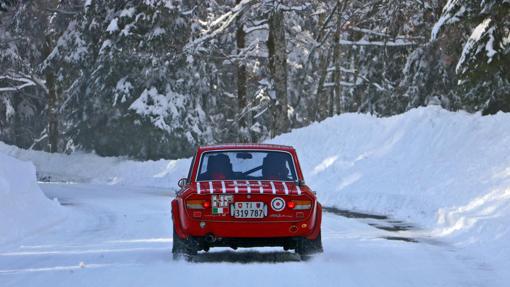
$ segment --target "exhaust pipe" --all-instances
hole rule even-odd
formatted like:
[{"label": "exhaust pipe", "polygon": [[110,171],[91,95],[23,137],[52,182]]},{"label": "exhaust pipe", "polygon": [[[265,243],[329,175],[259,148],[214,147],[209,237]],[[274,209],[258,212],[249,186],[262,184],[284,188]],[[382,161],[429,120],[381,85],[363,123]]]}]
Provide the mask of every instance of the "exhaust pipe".
[{"label": "exhaust pipe", "polygon": [[207,234],[205,237],[205,241],[208,243],[214,243],[216,241],[216,237],[212,234]]}]

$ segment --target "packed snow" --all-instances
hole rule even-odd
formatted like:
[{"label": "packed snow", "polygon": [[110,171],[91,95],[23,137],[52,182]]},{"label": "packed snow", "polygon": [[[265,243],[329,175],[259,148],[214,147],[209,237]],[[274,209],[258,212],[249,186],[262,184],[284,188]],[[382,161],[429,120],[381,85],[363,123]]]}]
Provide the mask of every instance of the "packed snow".
[{"label": "packed snow", "polygon": [[[390,216],[389,222],[402,221],[414,227],[409,230],[385,231],[372,227],[380,223],[344,218],[326,211],[323,226],[324,254],[307,263],[297,262],[292,254],[271,249],[242,252],[237,258],[234,252],[219,250],[203,257],[203,264],[172,262],[170,258],[171,230],[169,203],[178,179],[187,175],[190,159],[139,162],[122,158],[106,158],[79,152],[68,155],[23,150],[0,143],[0,156],[12,159],[6,155],[34,162],[40,180],[51,182],[40,184],[49,198],[58,197],[70,214],[70,219],[46,231],[31,231],[34,235],[19,245],[10,245],[0,250],[0,282],[2,286],[27,286],[35,283],[52,282],[57,286],[94,284],[107,277],[112,286],[125,286],[137,281],[131,274],[143,272],[151,278],[143,281],[145,286],[157,286],[177,276],[193,286],[204,282],[188,274],[203,272],[211,284],[220,284],[225,280],[242,281],[249,286],[260,286],[250,277],[264,278],[262,283],[299,286],[332,286],[339,282],[346,286],[504,286],[510,279],[510,245],[510,227],[510,114],[501,113],[491,116],[461,112],[449,112],[434,106],[412,110],[404,114],[387,118],[358,114],[344,114],[280,136],[268,142],[293,146],[297,149],[307,183],[316,191],[323,206]],[[51,206],[49,213],[62,209],[58,204],[45,199]],[[383,240],[397,236],[417,243]],[[47,275],[26,277],[30,272]],[[266,263],[285,262],[282,266]],[[24,170],[30,171],[30,164],[25,164]]]},{"label": "packed snow", "polygon": [[65,219],[65,212],[58,203],[47,198],[40,189],[36,180],[35,168],[33,164],[29,162],[24,162],[0,153],[0,243],[11,241],[36,232],[40,229],[49,227]]}]

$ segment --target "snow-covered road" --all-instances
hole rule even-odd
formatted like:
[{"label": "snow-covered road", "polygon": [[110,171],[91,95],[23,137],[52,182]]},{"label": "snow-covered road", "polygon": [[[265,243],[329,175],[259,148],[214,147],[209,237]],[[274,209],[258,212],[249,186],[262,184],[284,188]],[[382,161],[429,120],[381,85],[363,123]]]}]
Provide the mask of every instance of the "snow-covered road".
[{"label": "snow-covered road", "polygon": [[[323,229],[324,253],[307,262],[303,262],[294,254],[278,248],[243,249],[235,252],[228,249],[213,249],[209,254],[201,254],[197,262],[173,261],[171,255],[172,234],[170,216],[170,192],[163,190],[108,185],[47,183],[40,185],[48,197],[57,198],[70,212],[65,222],[39,232],[18,242],[11,242],[0,247],[0,286],[74,286],[176,286],[180,285],[193,286],[337,286],[498,286],[499,278],[493,267],[476,258],[466,256],[448,244],[419,237],[420,231],[392,232],[377,228],[367,219],[346,218],[329,212],[324,215]],[[383,239],[395,236],[417,238],[418,242]]]}]

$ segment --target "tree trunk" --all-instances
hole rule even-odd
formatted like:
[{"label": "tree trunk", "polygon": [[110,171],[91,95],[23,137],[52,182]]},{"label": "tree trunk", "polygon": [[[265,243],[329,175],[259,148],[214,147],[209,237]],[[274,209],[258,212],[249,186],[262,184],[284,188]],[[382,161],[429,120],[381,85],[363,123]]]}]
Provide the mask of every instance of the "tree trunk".
[{"label": "tree trunk", "polygon": [[[247,125],[249,113],[245,111],[247,102],[246,97],[246,83],[247,79],[246,72],[246,66],[243,60],[237,60],[237,88],[238,110],[238,115],[240,115],[238,126],[238,140],[241,142],[250,142],[250,136],[249,131]],[[237,24],[236,36],[237,52],[239,54],[245,46],[245,33],[243,28],[244,26],[241,20],[241,15],[238,19]],[[241,0],[236,0],[236,4],[240,4]]]},{"label": "tree trunk", "polygon": [[287,66],[286,62],[287,58],[286,51],[286,43],[284,21],[284,15],[281,10],[275,9],[269,19],[269,32],[267,44],[269,55],[269,66],[272,78],[275,95],[273,98],[272,112],[273,120],[271,132],[271,137],[288,131],[290,125],[287,112],[288,110],[287,87]]},{"label": "tree trunk", "polygon": [[[47,99],[48,111],[47,109],[48,117],[48,137],[49,151],[52,153],[58,152],[58,142],[59,138],[58,125],[58,99],[57,94],[55,88],[55,77],[52,69],[47,67],[45,74],[46,82],[46,86],[48,90]],[[46,37],[45,58],[51,53],[52,46],[52,42],[51,35],[47,35]]]},{"label": "tree trunk", "polygon": [[[12,100],[11,104],[14,110],[14,115],[12,120],[13,122],[13,127],[10,132],[13,134],[14,140],[14,144],[17,146],[23,146],[23,123],[22,119],[23,115],[22,116],[19,110],[19,108],[21,103],[21,99],[22,99],[19,95],[15,95],[12,99]],[[8,128],[9,124],[6,117],[7,126]]]},{"label": "tree trunk", "polygon": [[328,108],[328,97],[324,90],[324,85],[328,72],[328,66],[330,55],[329,51],[327,54],[320,54],[319,73],[319,78],[316,95],[316,100],[317,102],[315,110],[316,110],[315,116],[315,120],[320,121],[324,120],[327,116]]},{"label": "tree trunk", "polygon": [[333,77],[334,89],[331,90],[332,94],[331,98],[329,116],[333,116],[335,114],[341,114],[341,94],[342,90],[341,81],[341,54],[340,47],[339,43],[342,23],[342,13],[345,7],[345,1],[341,7],[338,0],[339,9],[337,11],[337,25],[333,37],[333,55],[334,69],[332,77]]}]

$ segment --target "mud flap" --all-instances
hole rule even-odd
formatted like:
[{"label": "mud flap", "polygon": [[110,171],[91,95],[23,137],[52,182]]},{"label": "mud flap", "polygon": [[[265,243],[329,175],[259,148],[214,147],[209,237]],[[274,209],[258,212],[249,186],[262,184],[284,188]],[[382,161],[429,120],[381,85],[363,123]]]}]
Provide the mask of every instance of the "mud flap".
[{"label": "mud flap", "polygon": [[187,237],[182,228],[180,219],[178,201],[174,199],[171,204],[172,210],[172,218],[173,222],[174,234],[175,235],[182,239],[186,239]]},{"label": "mud flap", "polygon": [[317,238],[320,234],[321,230],[322,214],[322,207],[318,202],[317,205],[317,211],[315,223],[313,231],[310,235],[306,237],[306,239],[313,240],[317,239]]}]

